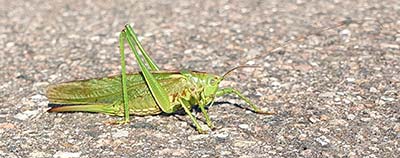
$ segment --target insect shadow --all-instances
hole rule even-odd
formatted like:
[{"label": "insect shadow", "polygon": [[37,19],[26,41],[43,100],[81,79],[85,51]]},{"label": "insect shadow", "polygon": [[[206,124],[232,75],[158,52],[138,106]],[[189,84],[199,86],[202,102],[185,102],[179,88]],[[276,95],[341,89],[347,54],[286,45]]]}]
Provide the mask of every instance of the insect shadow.
[{"label": "insect shadow", "polygon": [[[177,115],[182,116],[186,115],[185,111],[182,108],[174,113],[169,113],[171,114],[165,113],[157,114],[160,115],[163,117],[168,117],[173,116],[179,120],[182,121],[186,122],[193,128],[195,128],[195,126],[190,123],[190,121],[182,119],[181,117],[177,117]],[[213,106],[218,106],[224,104],[229,104],[235,106],[235,107],[247,110],[254,112],[254,110],[242,106],[236,103],[233,103],[225,101],[218,101],[214,103]],[[67,106],[78,105],[76,104],[57,104],[49,103],[48,106],[49,108],[53,108],[63,106]],[[201,113],[201,109],[197,106],[193,106],[192,109],[194,111],[197,113]],[[64,113],[76,113],[81,112],[83,111],[69,111],[67,112]],[[206,110],[209,110],[210,107],[209,106],[205,106]],[[205,122],[205,120],[195,117],[198,119],[202,121],[203,122]],[[83,112],[85,113],[94,113],[92,112]],[[86,104],[82,104],[80,105],[84,105]]]},{"label": "insect shadow", "polygon": [[[185,122],[186,122],[193,128],[195,128],[195,125],[191,124],[189,120],[181,119],[183,118],[177,116],[182,116],[187,115],[183,109],[181,109],[173,113],[170,114],[166,113],[161,113],[160,115],[164,117],[168,117],[172,115],[173,116],[180,121]],[[241,106],[240,104],[228,102],[226,101],[216,101],[218,102],[214,102],[213,106],[218,106],[224,104],[229,104],[235,106],[235,107],[247,110],[254,112],[256,112],[255,111],[249,108]],[[192,109],[193,111],[197,113],[201,113],[201,109],[197,106],[193,106]],[[196,119],[200,120],[205,123],[207,122],[203,119],[195,116],[196,118]],[[208,109],[211,107],[207,106],[205,108],[206,110],[210,110]]]},{"label": "insect shadow", "polygon": [[[255,111],[249,108],[245,107],[244,107],[238,104],[225,101],[218,101],[214,103],[213,106],[218,106],[222,104],[230,104],[236,107],[247,110],[254,112]],[[84,104],[60,104],[48,103],[48,107],[51,108],[59,107],[64,106],[82,105],[86,105]],[[179,110],[174,113],[169,114],[167,113],[162,113],[160,114],[166,116],[175,115],[185,115],[187,114],[183,111],[185,110]],[[197,106],[193,106],[193,110],[196,112],[201,112],[201,109]],[[67,112],[64,113],[70,113],[81,112],[83,111],[69,111]],[[204,108],[207,110],[211,107],[207,106]],[[87,112],[90,113],[92,112]]]}]

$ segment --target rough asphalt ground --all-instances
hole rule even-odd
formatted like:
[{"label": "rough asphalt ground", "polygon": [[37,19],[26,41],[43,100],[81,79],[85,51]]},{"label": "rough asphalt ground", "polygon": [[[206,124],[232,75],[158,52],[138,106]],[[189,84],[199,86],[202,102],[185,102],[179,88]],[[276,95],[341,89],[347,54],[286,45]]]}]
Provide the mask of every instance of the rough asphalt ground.
[{"label": "rough asphalt ground", "polygon": [[[26,1],[19,0],[11,1],[0,0],[0,157],[300,157],[396,157],[400,151],[400,96],[400,2],[396,0],[364,1],[301,1],[212,1],[146,1],[42,1],[38,0]],[[235,66],[242,65],[260,65],[261,69],[244,69],[236,72],[223,85],[237,88],[258,105],[276,112],[276,115],[268,116],[255,114],[245,109],[248,105],[234,96],[225,96],[218,99],[219,103],[208,110],[218,129],[200,136],[192,126],[190,119],[183,114],[133,117],[131,123],[126,125],[105,125],[107,121],[121,119],[103,114],[83,113],[47,113],[46,86],[59,82],[115,75],[120,71],[117,37],[126,22],[133,24],[144,46],[164,70],[190,69],[220,74]],[[314,33],[324,28],[334,26],[346,19],[347,25],[320,33]],[[139,70],[131,54],[128,59],[130,72]],[[273,51],[269,51],[286,43],[287,47]],[[309,35],[306,40],[288,40]],[[201,113],[196,113],[197,118],[203,120]]]}]

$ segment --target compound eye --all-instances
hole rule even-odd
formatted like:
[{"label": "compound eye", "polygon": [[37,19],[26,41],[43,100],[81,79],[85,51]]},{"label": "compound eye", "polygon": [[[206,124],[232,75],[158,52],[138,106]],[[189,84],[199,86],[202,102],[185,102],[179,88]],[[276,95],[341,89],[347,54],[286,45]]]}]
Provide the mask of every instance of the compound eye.
[{"label": "compound eye", "polygon": [[209,80],[209,85],[215,85],[217,81],[217,80],[213,78]]}]

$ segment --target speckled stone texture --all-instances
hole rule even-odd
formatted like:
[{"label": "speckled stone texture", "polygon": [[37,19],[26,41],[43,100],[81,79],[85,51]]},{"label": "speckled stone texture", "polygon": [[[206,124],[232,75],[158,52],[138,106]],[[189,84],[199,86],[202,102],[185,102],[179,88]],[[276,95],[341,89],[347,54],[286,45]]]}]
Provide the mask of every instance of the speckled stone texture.
[{"label": "speckled stone texture", "polygon": [[[400,151],[400,92],[400,2],[396,0],[367,0],[350,1],[346,0],[318,1],[295,0],[241,1],[230,0],[180,1],[171,0],[161,1],[94,1],[66,0],[44,1],[0,0],[0,157],[223,157],[396,157]],[[181,112],[173,115],[161,115],[141,117],[132,117],[131,123],[124,125],[108,125],[104,122],[122,118],[92,113],[46,113],[48,101],[44,94],[47,85],[61,82],[115,75],[120,72],[118,45],[118,35],[126,23],[132,24],[140,36],[140,40],[160,67],[170,70],[188,69],[220,74],[237,65],[259,65],[258,69],[242,69],[237,71],[221,84],[226,87],[234,87],[241,91],[259,106],[277,112],[272,116],[255,114],[247,110],[248,105],[234,96],[225,96],[217,99],[218,103],[209,109],[209,113],[218,129],[199,136],[188,117]],[[128,72],[138,71],[138,67],[132,55],[128,55]],[[346,25],[321,32],[324,28],[333,27],[344,21]],[[200,120],[204,120],[202,113],[194,112]]]}]

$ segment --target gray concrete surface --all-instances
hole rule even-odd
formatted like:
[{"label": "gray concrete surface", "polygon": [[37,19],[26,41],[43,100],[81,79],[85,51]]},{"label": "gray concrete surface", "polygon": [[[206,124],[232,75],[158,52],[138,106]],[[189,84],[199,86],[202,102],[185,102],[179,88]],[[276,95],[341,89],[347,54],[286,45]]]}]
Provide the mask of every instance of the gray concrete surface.
[{"label": "gray concrete surface", "polygon": [[[338,0],[332,1],[275,0],[267,1],[154,1],[80,1],[0,0],[0,157],[243,157],[396,157],[400,151],[400,117],[399,113],[400,63],[400,2],[395,0],[367,1],[363,0],[355,1]],[[140,117],[133,117],[130,124],[118,126],[103,124],[107,121],[121,119],[103,114],[83,113],[47,113],[47,100],[44,94],[46,86],[65,81],[115,75],[120,71],[117,37],[125,23],[131,23],[140,35],[143,45],[162,68],[171,70],[190,69],[220,74],[237,65],[260,65],[261,69],[244,69],[236,72],[223,85],[237,88],[248,96],[259,106],[275,111],[276,115],[268,116],[255,114],[243,108],[248,106],[234,96],[226,96],[216,99],[220,102],[208,110],[218,129],[200,136],[191,125],[190,119],[184,115],[163,115]],[[315,34],[319,30],[333,26],[346,19],[354,22],[341,27]],[[138,67],[130,55],[128,71],[137,71]],[[309,36],[306,40],[286,41],[302,36]],[[274,51],[269,51],[286,43],[287,47]],[[203,119],[200,113],[196,113],[197,118]]]}]

